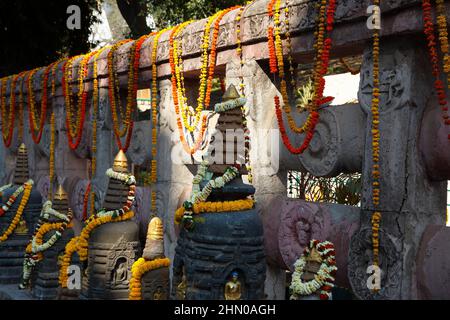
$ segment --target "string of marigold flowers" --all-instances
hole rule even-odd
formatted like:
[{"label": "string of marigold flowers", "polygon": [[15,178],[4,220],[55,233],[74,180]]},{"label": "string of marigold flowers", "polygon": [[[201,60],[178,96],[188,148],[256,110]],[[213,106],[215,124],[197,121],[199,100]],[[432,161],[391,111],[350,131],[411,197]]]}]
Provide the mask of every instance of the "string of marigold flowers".
[{"label": "string of marigold flowers", "polygon": [[[443,120],[446,125],[450,125],[450,120],[448,114],[448,108],[447,103],[446,92],[444,84],[440,77],[439,63],[439,59],[436,46],[436,42],[434,30],[434,26],[432,18],[431,9],[432,11],[430,0],[423,0],[422,3],[423,12],[424,32],[426,36],[429,53],[432,69],[432,73],[435,79],[434,84],[439,104],[441,106],[442,116]],[[448,134],[448,138],[450,141],[450,134]]]},{"label": "string of marigold flowers", "polygon": [[[380,140],[379,121],[379,53],[380,47],[379,43],[380,33],[379,29],[373,28],[373,49],[372,53],[373,59],[373,86],[371,107],[372,121],[372,199],[372,203],[375,211],[373,212],[371,220],[372,228],[373,263],[375,266],[379,266],[379,232],[381,217],[381,213],[378,209],[380,198],[380,184],[379,179],[380,175],[379,158],[379,144]],[[377,6],[379,5],[379,0],[374,0],[373,4]]]},{"label": "string of marigold flowers", "polygon": [[438,29],[440,44],[441,51],[443,55],[443,69],[447,76],[447,85],[450,90],[450,57],[449,52],[448,31],[447,33],[448,28],[447,23],[446,10],[444,0],[435,0],[436,4],[436,9]]},{"label": "string of marigold flowers", "polygon": [[15,87],[15,83],[17,80],[18,75],[12,76],[14,77],[9,77],[11,85],[10,88],[10,96],[9,111],[7,115],[6,108],[6,92],[7,82],[8,78],[2,78],[0,86],[1,94],[0,93],[1,99],[0,98],[1,104],[2,126],[2,134],[4,143],[7,148],[9,148],[11,144],[13,135],[15,116],[15,92],[14,94]]},{"label": "string of marigold flowers", "polygon": [[180,140],[185,151],[190,154],[193,154],[197,151],[201,144],[207,124],[207,117],[205,114],[202,118],[202,122],[200,132],[197,139],[195,139],[195,143],[193,147],[190,147],[185,138],[183,131],[183,126],[182,122],[180,118],[180,109],[177,91],[177,80],[175,74],[175,55],[176,55],[173,44],[174,42],[174,38],[191,22],[187,21],[175,27],[171,32],[169,39],[169,58],[171,69],[172,78],[171,76],[172,88],[172,93],[175,111],[177,118],[177,125],[179,133]]}]

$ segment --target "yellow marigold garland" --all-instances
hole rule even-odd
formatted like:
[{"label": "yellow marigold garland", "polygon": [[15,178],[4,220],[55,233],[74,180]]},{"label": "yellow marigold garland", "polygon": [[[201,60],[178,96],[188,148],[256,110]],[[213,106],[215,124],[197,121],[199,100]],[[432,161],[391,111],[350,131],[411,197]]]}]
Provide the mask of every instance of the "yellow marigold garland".
[{"label": "yellow marigold garland", "polygon": [[62,261],[59,278],[59,282],[62,288],[67,288],[67,276],[68,268],[71,262],[71,258],[74,252],[78,252],[79,257],[81,262],[86,261],[88,257],[88,242],[91,232],[97,227],[104,224],[111,222],[119,222],[131,219],[134,215],[134,211],[129,211],[123,215],[116,218],[112,218],[111,216],[105,216],[99,217],[91,216],[88,220],[85,226],[82,230],[79,236],[72,238],[66,246],[64,255]]},{"label": "yellow marigold garland", "polygon": [[446,12],[444,0],[436,0],[436,9],[438,29],[440,44],[441,51],[443,55],[443,69],[447,76],[447,85],[450,90],[450,62],[449,49],[448,34],[447,29],[448,31]]},{"label": "yellow marigold garland", "polygon": [[130,281],[129,292],[129,300],[142,300],[142,295],[141,280],[143,275],[152,270],[170,266],[170,258],[163,258],[147,261],[143,258],[139,258],[132,266],[131,270],[132,274]]},{"label": "yellow marigold garland", "polygon": [[[59,223],[46,223],[42,224],[36,233],[35,236],[35,241],[37,245],[41,245],[43,243],[45,234],[53,230],[59,230],[63,227],[63,223],[61,222],[57,222]],[[32,242],[30,241],[26,248],[25,252],[28,254],[32,254]],[[43,254],[44,253],[40,252],[36,255],[38,255],[38,260],[42,260],[43,258]]]},{"label": "yellow marigold garland", "polygon": [[[379,123],[379,52],[380,48],[379,44],[380,32],[378,29],[373,29],[373,85],[371,109],[372,117],[372,186],[372,202],[375,210],[371,218],[372,228],[373,262],[374,265],[379,266],[379,230],[381,217],[381,213],[377,210],[380,198],[380,184],[379,179],[380,175],[379,168],[379,144],[380,140]],[[374,0],[374,5],[379,5],[379,0]]]},{"label": "yellow marigold garland", "polygon": [[[254,207],[255,200],[251,199],[245,199],[243,200],[230,201],[218,202],[199,202],[193,204],[193,213],[198,214],[205,213],[226,212],[237,211],[241,211],[248,210]],[[183,206],[176,210],[175,215],[175,223],[178,224],[180,223],[183,217],[185,212],[185,208]]]},{"label": "yellow marigold garland", "polygon": [[13,233],[20,221],[24,210],[28,202],[31,192],[33,184],[29,183],[25,183],[23,196],[16,212],[15,216],[12,221],[11,223],[4,233],[0,237],[0,243],[6,241],[12,233]]}]

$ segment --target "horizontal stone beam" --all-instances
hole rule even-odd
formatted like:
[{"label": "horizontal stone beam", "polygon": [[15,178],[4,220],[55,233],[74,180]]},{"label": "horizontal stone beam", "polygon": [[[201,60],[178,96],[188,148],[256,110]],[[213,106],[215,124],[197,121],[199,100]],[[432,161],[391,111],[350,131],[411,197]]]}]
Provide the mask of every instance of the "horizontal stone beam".
[{"label": "horizontal stone beam", "polygon": [[[372,4],[372,0],[351,0],[347,1],[338,1],[335,18],[335,28],[332,35],[333,43],[332,56],[337,57],[361,53],[365,42],[371,38],[372,32],[366,27],[367,15],[366,11],[368,6]],[[243,56],[244,60],[267,60],[269,55],[267,43],[267,28],[270,22],[267,12],[267,4],[270,0],[260,0],[246,6],[242,15],[241,24]],[[316,13],[315,5],[316,1],[310,0],[292,0],[289,5],[290,11],[290,31],[292,35],[293,57],[300,63],[306,63],[311,62],[313,55],[313,35]],[[383,37],[423,32],[421,0],[393,0],[381,3],[382,19],[382,28],[381,33]],[[187,77],[196,75],[201,66],[200,60],[202,35],[207,18],[189,24],[181,34],[183,51],[184,67]],[[223,73],[225,64],[231,60],[238,58],[236,53],[237,27],[236,17],[239,10],[235,10],[225,15],[220,24],[217,52],[217,66],[216,73]],[[153,40],[152,35],[144,43],[141,49],[139,80],[140,86],[146,88],[150,87],[152,61],[151,56]],[[158,78],[168,77],[171,73],[169,62],[169,40],[170,30],[160,36],[157,54]],[[127,43],[119,48],[116,52],[117,59],[116,68],[119,75],[121,86],[126,89],[129,51],[132,43]],[[107,65],[108,48],[99,56],[98,67],[98,74],[100,79],[100,86],[106,87],[108,74]],[[85,86],[88,91],[92,89],[92,59],[91,59]],[[62,95],[60,86],[62,75],[61,63],[58,69],[56,83],[57,87],[56,95]],[[35,76],[34,90],[39,91],[43,70],[39,70]],[[74,70],[73,75],[76,80],[79,58],[73,65]],[[282,13],[281,20],[283,26],[285,17]],[[450,5],[446,10],[450,13]],[[24,84],[24,92],[28,91]],[[20,91],[17,84],[16,92]],[[285,7],[283,2],[281,10]]]}]

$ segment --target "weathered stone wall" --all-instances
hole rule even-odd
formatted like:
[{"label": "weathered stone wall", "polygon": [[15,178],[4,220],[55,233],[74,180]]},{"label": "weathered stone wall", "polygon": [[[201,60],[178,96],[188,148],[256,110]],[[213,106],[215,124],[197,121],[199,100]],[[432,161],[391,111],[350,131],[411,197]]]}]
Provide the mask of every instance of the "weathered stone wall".
[{"label": "weathered stone wall", "polygon": [[[440,144],[428,152],[430,140],[434,138],[436,115],[423,117],[426,103],[431,110],[437,105],[431,94],[432,82],[423,39],[420,0],[393,0],[382,2],[382,40],[383,52],[381,61],[384,91],[392,100],[382,100],[381,108],[387,112],[381,119],[382,143],[382,204],[383,216],[381,241],[394,236],[393,240],[386,242],[387,257],[394,266],[388,275],[402,281],[402,287],[381,297],[390,298],[418,297],[415,276],[415,259],[423,230],[429,224],[442,224],[445,211],[445,188],[443,182],[435,181],[448,179],[448,142],[439,138]],[[365,53],[360,86],[360,105],[340,106],[321,111],[322,119],[310,149],[303,156],[295,156],[288,153],[279,138],[272,98],[279,91],[268,75],[268,53],[266,32],[268,24],[266,8],[268,0],[260,0],[245,8],[242,20],[244,69],[243,73],[249,109],[248,115],[252,144],[251,156],[257,200],[264,209],[263,217],[274,213],[265,208],[286,192],[286,171],[290,169],[300,170],[323,176],[334,176],[342,172],[362,172],[364,179],[361,228],[352,245],[354,252],[368,248],[370,204],[370,117],[367,112],[370,95],[370,41],[371,31],[366,28],[366,7],[372,3],[368,0],[339,1],[336,16],[336,26],[333,32],[333,58]],[[164,219],[166,256],[173,259],[178,232],[173,223],[174,210],[189,196],[192,178],[192,159],[185,154],[182,161],[174,163],[172,155],[181,151],[173,105],[168,58],[168,31],[161,36],[157,54],[159,94],[158,181],[156,185],[158,214]],[[60,84],[62,76],[60,66],[57,73],[56,97],[49,100],[55,109],[57,121],[56,174],[70,195],[70,202],[76,217],[80,220],[84,194],[88,183],[92,120],[91,113],[86,118],[82,142],[76,151],[69,150],[66,138],[65,111]],[[97,208],[102,203],[107,184],[106,169],[110,167],[117,148],[113,134],[107,87],[106,49],[99,59],[100,95],[97,147],[97,171],[92,183],[97,196]],[[291,28],[294,59],[299,63],[310,63],[313,56],[314,1],[291,0]],[[224,16],[220,29],[216,72],[226,76],[227,84],[238,83],[241,72],[236,53],[236,11]],[[24,115],[24,139],[29,151],[30,173],[45,199],[48,191],[50,129],[47,123],[40,145],[34,145],[29,131],[27,106]],[[195,95],[195,81],[200,65],[200,35],[206,20],[201,20],[187,27],[182,36],[186,76],[188,94]],[[136,122],[131,145],[127,155],[130,162],[137,164],[150,160],[151,125],[149,120]],[[284,266],[271,263],[267,268],[266,293],[269,298],[284,299]],[[3,185],[11,180],[18,145],[16,128],[12,146],[9,150],[0,143],[0,181]],[[140,87],[149,88],[151,79],[151,48],[153,41],[151,36],[142,46],[139,77]],[[138,188],[135,210],[142,233],[145,233],[149,214],[150,188]],[[369,298],[361,287],[365,262],[350,254],[350,279],[353,287],[360,297]],[[126,88],[129,43],[117,51],[121,87]],[[36,74],[34,86],[36,98],[40,100],[42,70]],[[92,91],[92,60],[85,86],[87,91]],[[299,144],[302,136],[291,136],[292,141]],[[414,38],[399,41],[412,33]],[[74,79],[76,75],[78,60],[74,65]],[[439,126],[440,137],[446,132]],[[208,132],[215,126],[212,120]]]}]

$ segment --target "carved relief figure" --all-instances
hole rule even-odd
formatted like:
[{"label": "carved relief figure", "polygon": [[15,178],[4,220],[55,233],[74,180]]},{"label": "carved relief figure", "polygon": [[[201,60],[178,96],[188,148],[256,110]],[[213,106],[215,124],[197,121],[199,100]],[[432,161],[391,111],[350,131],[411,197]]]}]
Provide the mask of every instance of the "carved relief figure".
[{"label": "carved relief figure", "polygon": [[121,258],[117,259],[116,266],[113,271],[112,281],[112,285],[119,285],[127,281],[128,279],[128,271],[126,258]]},{"label": "carved relief figure", "polygon": [[224,295],[226,300],[240,300],[242,295],[242,292],[241,283],[238,279],[239,275],[237,271],[233,271],[231,274],[231,280],[226,283]]}]

